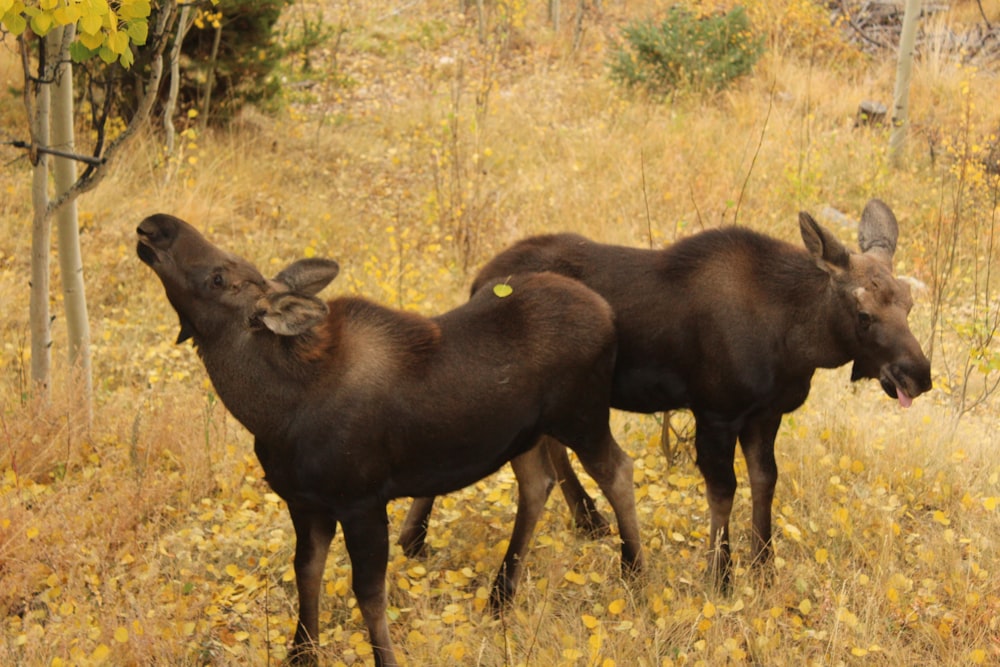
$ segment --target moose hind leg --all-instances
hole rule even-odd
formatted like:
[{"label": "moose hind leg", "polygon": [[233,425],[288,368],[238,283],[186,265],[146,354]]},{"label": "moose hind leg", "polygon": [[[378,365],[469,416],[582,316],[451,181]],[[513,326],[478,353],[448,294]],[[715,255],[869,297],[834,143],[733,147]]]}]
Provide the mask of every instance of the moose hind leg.
[{"label": "moose hind leg", "polygon": [[385,505],[351,513],[351,517],[341,520],[346,545],[352,568],[352,587],[368,630],[376,667],[398,667],[389,633],[387,620],[386,577],[389,547],[388,524]]},{"label": "moose hind leg", "polygon": [[622,573],[629,578],[641,572],[644,567],[644,559],[636,510],[632,461],[615,440],[605,422],[602,436],[595,446],[583,445],[575,450],[585,469],[598,484],[612,506],[618,523],[620,538],[622,542]]},{"label": "moose hind leg", "polygon": [[518,498],[515,522],[507,552],[491,591],[489,600],[491,608],[495,613],[512,600],[523,570],[523,561],[536,525],[544,509],[545,504],[555,482],[555,478],[547,452],[540,446],[536,447],[510,461],[518,482]]},{"label": "moose hind leg", "polygon": [[543,445],[548,451],[560,489],[572,513],[575,527],[579,533],[590,539],[597,539],[611,535],[610,525],[597,509],[594,501],[583,487],[570,462],[566,447],[553,438],[545,436]]},{"label": "moose hind leg", "polygon": [[424,553],[430,515],[433,509],[434,497],[425,497],[421,498],[413,498],[410,508],[404,520],[398,541],[406,556],[410,558],[418,557]]}]

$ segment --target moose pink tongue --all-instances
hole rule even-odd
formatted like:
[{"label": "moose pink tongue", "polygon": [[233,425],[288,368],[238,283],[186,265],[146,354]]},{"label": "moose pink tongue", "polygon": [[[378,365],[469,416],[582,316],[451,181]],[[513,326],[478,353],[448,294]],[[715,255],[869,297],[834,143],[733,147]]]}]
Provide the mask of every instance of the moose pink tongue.
[{"label": "moose pink tongue", "polygon": [[909,396],[901,389],[897,386],[897,395],[899,402],[900,406],[904,408],[908,408],[912,405],[913,399]]}]

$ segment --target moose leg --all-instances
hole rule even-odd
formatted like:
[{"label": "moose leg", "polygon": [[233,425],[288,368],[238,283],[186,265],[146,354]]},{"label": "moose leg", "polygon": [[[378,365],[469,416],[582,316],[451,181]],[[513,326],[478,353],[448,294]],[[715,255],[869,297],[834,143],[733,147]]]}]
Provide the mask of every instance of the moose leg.
[{"label": "moose leg", "polygon": [[752,495],[753,555],[752,565],[757,566],[764,566],[770,561],[772,554],[772,507],[778,472],[774,454],[774,445],[775,437],[781,421],[781,414],[766,413],[754,417],[747,422],[740,434],[739,440],[747,463]]},{"label": "moose leg", "polygon": [[413,498],[411,505],[400,531],[398,542],[407,557],[414,558],[421,555],[424,551],[429,522],[429,518],[433,508],[435,497],[423,497],[421,498]]},{"label": "moose leg", "polygon": [[523,561],[536,525],[544,509],[545,503],[556,481],[547,450],[536,446],[527,452],[510,461],[518,483],[518,499],[515,523],[505,558],[491,590],[489,603],[494,612],[498,611],[512,599],[523,570]]},{"label": "moose leg", "polygon": [[708,562],[708,576],[713,585],[721,590],[727,590],[730,582],[731,557],[729,539],[729,523],[737,482],[733,466],[737,434],[726,424],[706,424],[696,418],[696,432],[695,441],[697,457],[697,465],[706,481],[706,494],[710,512],[710,538]]},{"label": "moose leg", "polygon": [[622,572],[627,578],[641,572],[644,566],[639,526],[636,510],[632,461],[616,442],[605,422],[603,440],[597,448],[585,447],[575,450],[586,471],[598,484],[612,506],[618,523],[620,538],[622,542]]},{"label": "moose leg", "polygon": [[545,437],[541,446],[547,449],[562,493],[573,515],[574,525],[579,532],[590,539],[597,539],[611,534],[610,525],[597,509],[594,501],[585,490],[571,465],[566,447],[553,438]]},{"label": "moose leg", "polygon": [[299,618],[289,661],[294,664],[315,663],[315,650],[318,645],[318,610],[322,576],[330,544],[336,532],[336,521],[328,515],[298,510],[289,508],[296,535],[296,544],[294,560],[294,568],[299,600]]},{"label": "moose leg", "polygon": [[398,663],[393,650],[387,623],[386,575],[389,547],[388,522],[385,506],[370,506],[362,511],[356,511],[341,520],[346,545],[352,568],[352,587],[368,630],[376,667],[397,667]]}]

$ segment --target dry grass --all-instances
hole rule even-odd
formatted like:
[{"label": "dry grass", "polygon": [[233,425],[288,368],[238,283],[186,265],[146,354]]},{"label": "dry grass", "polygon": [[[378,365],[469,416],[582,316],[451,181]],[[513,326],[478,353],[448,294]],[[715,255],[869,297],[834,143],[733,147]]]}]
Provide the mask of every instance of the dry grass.
[{"label": "dry grass", "polygon": [[[603,62],[626,3],[606,2],[602,18],[590,13],[579,49],[572,50],[571,25],[553,36],[532,4],[508,41],[478,45],[473,22],[453,13],[454,2],[405,3],[396,11],[366,2],[327,13],[350,28],[338,53],[317,49],[313,87],[290,95],[287,113],[274,119],[248,113],[231,131],[189,136],[178,160],[164,161],[154,140],[144,139],[103,185],[80,201],[97,389],[94,426],[83,429],[65,362],[60,297],[54,295],[56,391],[46,406],[26,391],[29,176],[25,161],[5,147],[0,219],[0,331],[0,664],[275,664],[284,656],[297,612],[291,569],[293,534],[286,512],[262,480],[249,435],[219,405],[191,348],[173,345],[177,324],[157,282],[134,257],[134,226],[148,213],[165,210],[193,221],[219,243],[274,272],[302,254],[333,255],[344,269],[332,292],[355,292],[428,314],[462,302],[470,274],[489,254],[524,234],[569,228],[612,243],[660,244],[701,228],[735,221],[797,242],[795,212],[830,205],[854,217],[872,195],[886,199],[903,226],[897,269],[933,287],[919,292],[910,323],[929,342],[935,300],[942,306],[934,360],[936,390],[902,413],[873,385],[850,387],[848,369],[818,372],[809,402],[786,420],[779,435],[775,578],[764,587],[747,567],[750,491],[742,484],[734,512],[736,584],[732,597],[715,596],[703,583],[708,508],[690,450],[665,464],[654,418],[615,414],[615,433],[637,460],[636,485],[650,571],[639,586],[623,586],[612,539],[589,543],[574,536],[561,500],[552,500],[530,556],[528,578],[503,620],[484,614],[486,592],[511,528],[515,486],[508,470],[441,501],[431,528],[431,556],[409,561],[394,547],[389,568],[392,632],[407,665],[994,664],[1000,661],[1000,529],[995,396],[958,418],[956,412],[978,299],[973,260],[992,260],[974,241],[998,214],[990,203],[991,183],[974,158],[997,131],[996,72],[961,69],[940,55],[918,66],[912,89],[914,129],[901,170],[885,164],[886,131],[852,128],[857,102],[891,96],[893,62],[813,63],[779,39],[751,78],[713,98],[678,97],[667,104],[623,96],[605,77]],[[367,664],[371,659],[340,539],[330,551],[321,638],[327,664]],[[960,241],[947,286],[934,292],[942,234],[953,230]],[[0,104],[5,134],[23,137],[19,106],[6,98]],[[0,82],[19,86],[16,63],[7,50],[0,51]],[[776,25],[791,19],[759,2],[755,14]],[[986,359],[969,377],[980,385],[994,377]],[[393,525],[399,526],[407,501],[389,507]],[[647,3],[627,3],[629,16],[644,16]]]}]

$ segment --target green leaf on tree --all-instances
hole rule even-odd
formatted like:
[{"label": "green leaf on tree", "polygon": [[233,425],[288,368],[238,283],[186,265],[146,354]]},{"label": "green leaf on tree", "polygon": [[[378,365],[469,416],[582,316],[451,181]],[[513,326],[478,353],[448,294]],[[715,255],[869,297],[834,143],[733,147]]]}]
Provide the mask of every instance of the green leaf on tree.
[{"label": "green leaf on tree", "polygon": [[133,44],[138,45],[142,45],[146,44],[148,33],[148,24],[147,20],[143,19],[141,20],[131,21],[127,24],[126,31]]},{"label": "green leaf on tree", "polygon": [[79,41],[73,41],[70,46],[70,55],[73,61],[77,63],[85,62],[95,55],[96,51],[88,48]]},{"label": "green leaf on tree", "polygon": [[116,60],[118,56],[106,45],[102,45],[98,51],[98,55],[103,62],[110,64]]},{"label": "green leaf on tree", "polygon": [[126,69],[130,68],[134,61],[134,52],[130,49],[126,49],[119,57],[119,61],[122,66]]},{"label": "green leaf on tree", "polygon": [[49,32],[53,26],[53,20],[51,15],[46,13],[38,13],[32,17],[30,22],[33,32],[40,37],[44,37]]}]

